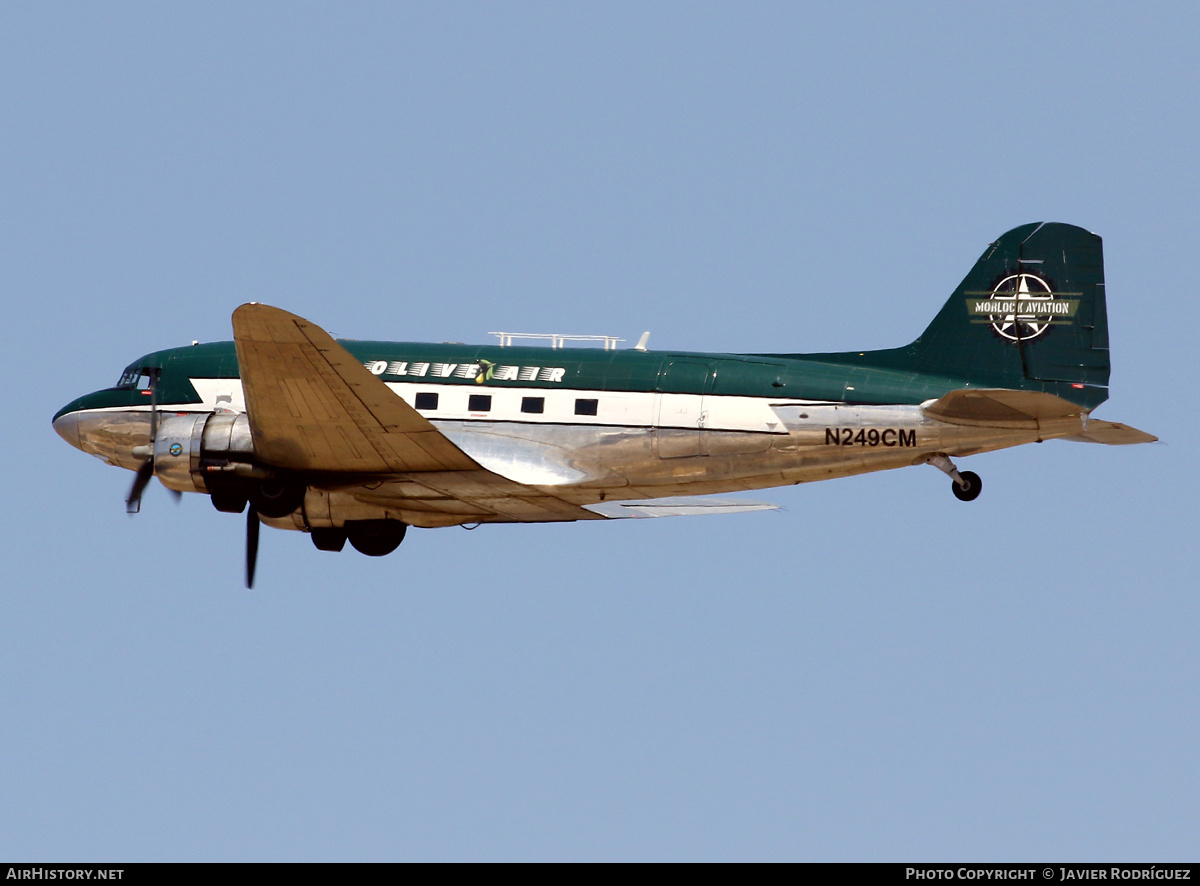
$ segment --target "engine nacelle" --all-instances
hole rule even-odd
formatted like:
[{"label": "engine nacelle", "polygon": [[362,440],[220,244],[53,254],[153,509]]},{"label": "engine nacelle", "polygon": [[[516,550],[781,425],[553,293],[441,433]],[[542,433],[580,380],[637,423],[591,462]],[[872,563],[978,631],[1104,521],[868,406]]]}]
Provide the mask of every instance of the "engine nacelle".
[{"label": "engine nacelle", "polygon": [[218,476],[260,476],[264,473],[253,465],[254,450],[248,418],[245,414],[219,413],[195,413],[180,415],[171,415],[160,419],[154,445],[154,472],[165,486],[178,491],[211,492],[206,478]]}]

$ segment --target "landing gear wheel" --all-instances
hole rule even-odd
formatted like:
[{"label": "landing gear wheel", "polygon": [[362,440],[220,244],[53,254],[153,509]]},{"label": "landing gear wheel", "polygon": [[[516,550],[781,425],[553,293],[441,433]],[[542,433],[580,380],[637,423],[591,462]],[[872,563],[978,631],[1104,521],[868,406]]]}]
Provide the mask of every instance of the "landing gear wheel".
[{"label": "landing gear wheel", "polygon": [[969,471],[963,471],[959,473],[965,485],[961,487],[958,482],[952,481],[952,491],[955,497],[962,501],[971,501],[975,499],[980,495],[982,487],[982,482],[980,477],[976,473]]},{"label": "landing gear wheel", "polygon": [[408,525],[398,520],[363,520],[361,521],[349,521],[345,524],[346,534],[352,546],[361,553],[370,556],[384,556],[394,551],[403,541]]},{"label": "landing gear wheel", "polygon": [[264,480],[250,493],[250,500],[261,515],[271,518],[287,517],[302,505],[306,491],[306,486],[289,480],[273,478]]},{"label": "landing gear wheel", "polygon": [[211,491],[211,500],[216,510],[226,513],[243,513],[246,507],[248,499],[245,492],[234,489],[226,489],[216,488]]},{"label": "landing gear wheel", "polygon": [[340,552],[344,547],[348,535],[344,528],[328,527],[326,528],[313,528],[310,533],[312,541],[317,549],[324,551]]}]

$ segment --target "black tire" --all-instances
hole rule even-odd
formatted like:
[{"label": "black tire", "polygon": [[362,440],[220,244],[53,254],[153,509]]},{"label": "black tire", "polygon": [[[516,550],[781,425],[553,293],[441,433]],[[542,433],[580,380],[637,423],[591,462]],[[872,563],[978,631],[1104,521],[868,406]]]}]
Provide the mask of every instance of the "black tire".
[{"label": "black tire", "polygon": [[404,539],[408,524],[394,520],[363,520],[361,521],[348,521],[345,526],[348,539],[353,547],[361,553],[370,556],[384,556],[394,551]]},{"label": "black tire", "polygon": [[306,489],[304,485],[286,479],[272,478],[260,482],[250,494],[250,500],[261,515],[270,518],[279,518],[288,516],[303,504]]},{"label": "black tire", "polygon": [[210,496],[215,509],[224,513],[241,513],[245,510],[248,500],[246,493],[242,490],[217,488],[212,490]]},{"label": "black tire", "polygon": [[972,501],[980,495],[982,487],[982,482],[980,477],[972,471],[961,471],[960,475],[966,486],[960,486],[957,481],[952,481],[952,491],[955,497],[961,501]]},{"label": "black tire", "polygon": [[344,547],[348,535],[344,528],[328,527],[326,528],[313,528],[310,533],[312,541],[317,549],[324,551],[340,552]]}]

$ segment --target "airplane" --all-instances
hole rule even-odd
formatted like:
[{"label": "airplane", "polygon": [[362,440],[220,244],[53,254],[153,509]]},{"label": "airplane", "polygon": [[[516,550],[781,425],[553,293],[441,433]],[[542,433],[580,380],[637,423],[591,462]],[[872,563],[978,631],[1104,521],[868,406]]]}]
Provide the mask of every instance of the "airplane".
[{"label": "airplane", "polygon": [[618,349],[610,337],[602,347],[563,347],[568,336],[550,335],[552,347],[514,346],[515,334],[501,333],[497,345],[336,340],[318,325],[279,308],[251,302],[232,312],[233,340],[158,350],[130,363],[115,386],[79,397],[57,412],[52,427],[72,446],[136,474],[125,505],[134,513],[152,476],[173,492],[206,493],[218,511],[246,514],[246,587],[253,587],[260,524],[308,533],[318,550],[341,551],[346,542],[370,557],[394,552],[411,526],[427,528],[502,522],[550,522],[750,511],[776,507],[716,495],[928,464],[949,475],[954,496],[974,501],[983,486],[977,473],[958,469],[953,459],[1052,438],[1113,445],[1152,442],[1158,438],[1125,425],[1090,418],[1107,396],[1110,362],[1101,237],[1076,226],[1033,222],[1013,229],[991,243],[924,332],[907,346],[882,350],[803,354],[649,351],[645,335],[635,348]]}]

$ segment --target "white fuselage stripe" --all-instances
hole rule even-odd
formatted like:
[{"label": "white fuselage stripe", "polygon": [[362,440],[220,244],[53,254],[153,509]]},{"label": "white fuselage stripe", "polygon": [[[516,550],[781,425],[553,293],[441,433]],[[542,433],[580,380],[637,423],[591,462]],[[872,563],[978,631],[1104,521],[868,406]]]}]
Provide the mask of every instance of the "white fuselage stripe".
[{"label": "white fuselage stripe", "polygon": [[[839,404],[794,398],[609,391],[555,387],[503,387],[496,385],[439,384],[431,381],[384,383],[408,404],[415,406],[417,393],[437,393],[437,409],[419,411],[431,421],[484,421],[589,426],[704,428],[708,430],[771,433],[787,433],[772,406],[843,406]],[[191,382],[205,402],[186,408],[207,411],[223,408],[238,412],[246,411],[240,379],[191,378]],[[596,415],[581,415],[576,412],[576,400],[596,400]],[[490,396],[489,410],[470,410],[471,396]],[[523,411],[523,404],[530,398],[543,400],[541,413]]]}]

